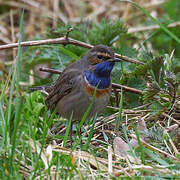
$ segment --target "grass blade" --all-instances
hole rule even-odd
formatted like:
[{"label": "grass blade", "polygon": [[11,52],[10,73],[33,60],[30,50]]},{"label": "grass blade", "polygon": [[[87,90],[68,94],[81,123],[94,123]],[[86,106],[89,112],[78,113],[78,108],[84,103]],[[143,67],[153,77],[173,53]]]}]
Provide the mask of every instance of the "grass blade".
[{"label": "grass blade", "polygon": [[124,125],[122,126],[125,137],[128,145],[130,149],[130,151],[132,154],[132,155],[137,162],[138,164],[138,161],[134,150],[133,149],[132,145],[131,145],[129,140],[128,137],[126,127]]},{"label": "grass blade", "polygon": [[128,2],[132,4],[137,8],[140,10],[148,17],[156,24],[159,25],[161,29],[165,32],[173,39],[179,43],[180,43],[180,39],[170,31],[167,29],[165,25],[164,25],[159,21],[153,17],[147,12],[149,11],[147,11],[136,3],[130,0],[118,0],[124,2]]},{"label": "grass blade", "polygon": [[4,144],[5,130],[4,131],[5,125],[5,119],[4,115],[2,102],[0,100],[0,120],[1,118],[0,123],[0,136],[1,134],[3,138],[2,139],[2,143],[0,144]]},{"label": "grass blade", "polygon": [[68,137],[69,132],[72,121],[73,113],[72,113],[70,118],[68,122],[68,123],[65,134],[63,140],[63,147],[67,146],[66,145],[66,144]]},{"label": "grass blade", "polygon": [[118,117],[116,119],[115,129],[114,129],[116,134],[118,134],[119,130],[120,123],[122,120],[122,115],[123,101],[123,92],[121,88],[121,96],[120,100],[119,109]]},{"label": "grass blade", "polygon": [[137,139],[139,146],[141,154],[140,153],[141,157],[141,160],[144,165],[145,163],[145,159],[144,148],[142,144],[141,143],[139,133],[134,123],[133,122],[131,123],[133,128],[135,131]]},{"label": "grass blade", "polygon": [[18,126],[20,122],[21,118],[20,119],[21,113],[21,109],[22,111],[24,97],[21,97],[19,103],[15,105],[17,105],[15,117],[14,122],[14,126],[12,136],[11,143],[12,141],[12,147],[11,151],[10,164],[13,164],[13,160],[15,151],[15,146],[16,148],[17,141],[19,138],[18,139],[18,134],[17,132]]},{"label": "grass blade", "polygon": [[[91,102],[91,103],[88,108],[84,114],[82,119],[79,124],[77,132],[80,132],[80,130],[86,119],[90,110],[91,110],[91,108],[95,100],[97,88],[97,86],[94,91],[93,98]],[[81,142],[82,136],[77,140],[76,139],[76,143],[73,147],[72,150],[73,150],[77,147],[80,142]],[[77,138],[77,134],[76,132],[76,136]]]},{"label": "grass blade", "polygon": [[87,150],[90,144],[91,139],[92,139],[94,128],[96,121],[97,117],[95,116],[93,119],[93,123],[88,136],[85,146],[85,150]]}]

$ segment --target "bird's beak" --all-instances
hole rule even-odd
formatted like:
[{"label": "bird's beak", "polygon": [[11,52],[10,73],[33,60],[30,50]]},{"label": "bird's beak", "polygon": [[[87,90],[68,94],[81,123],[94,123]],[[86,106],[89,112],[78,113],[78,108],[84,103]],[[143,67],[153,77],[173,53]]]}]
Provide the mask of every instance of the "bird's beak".
[{"label": "bird's beak", "polygon": [[111,59],[108,61],[115,62],[121,62],[121,60],[122,59],[118,58],[115,57]]}]

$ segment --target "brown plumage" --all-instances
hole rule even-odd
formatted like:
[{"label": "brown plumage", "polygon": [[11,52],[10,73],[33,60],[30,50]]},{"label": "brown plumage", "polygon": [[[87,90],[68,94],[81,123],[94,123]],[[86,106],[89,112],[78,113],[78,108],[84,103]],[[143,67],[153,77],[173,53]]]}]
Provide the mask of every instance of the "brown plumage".
[{"label": "brown plumage", "polygon": [[66,68],[56,81],[54,85],[44,88],[49,94],[46,100],[47,105],[51,110],[56,109],[57,113],[66,118],[69,119],[73,111],[73,121],[76,120],[80,121],[92,101],[94,92],[96,87],[97,87],[96,95],[95,100],[88,114],[88,118],[90,118],[96,114],[102,113],[109,101],[111,93],[111,86],[110,73],[114,65],[114,61],[115,62],[121,61],[113,56],[114,54],[111,48],[103,45],[98,45],[88,51],[88,52],[82,59],[71,64]]}]

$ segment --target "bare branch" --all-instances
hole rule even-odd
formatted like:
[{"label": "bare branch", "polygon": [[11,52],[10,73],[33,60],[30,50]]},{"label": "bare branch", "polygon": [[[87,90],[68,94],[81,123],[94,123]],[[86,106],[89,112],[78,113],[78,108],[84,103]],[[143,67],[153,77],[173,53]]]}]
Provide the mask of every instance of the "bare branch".
[{"label": "bare branch", "polygon": [[65,37],[68,42],[69,34],[69,33],[73,31],[73,28],[69,28],[69,29],[66,34]]},{"label": "bare branch", "polygon": [[[68,39],[65,37],[67,36],[53,39],[39,40],[35,41],[31,41],[21,42],[20,45],[23,46],[35,46],[39,45],[56,44],[64,44],[62,45],[72,44],[78,46],[84,47],[85,48],[89,48],[89,49],[93,47],[92,45],[85,43],[81,41],[76,40],[68,37]],[[121,58],[123,60],[131,63],[140,64],[145,64],[142,62],[140,62],[134,59],[130,58],[126,56],[123,56],[119,54],[115,54],[115,57]],[[2,45],[0,46],[0,50],[14,48],[18,47],[18,43],[12,43],[10,44]]]},{"label": "bare branch", "polygon": [[126,86],[114,83],[112,83],[112,87],[114,88],[121,89],[121,88],[125,90],[126,91],[131,92],[137,94],[143,95],[143,91],[133,88]]},{"label": "bare branch", "polygon": [[[160,27],[159,25],[152,25],[150,26],[145,26],[137,27],[133,27],[128,29],[128,33],[133,33],[145,31],[151,31],[157,29],[161,28]],[[174,22],[166,26],[169,28],[180,26],[180,21],[176,22]]]}]

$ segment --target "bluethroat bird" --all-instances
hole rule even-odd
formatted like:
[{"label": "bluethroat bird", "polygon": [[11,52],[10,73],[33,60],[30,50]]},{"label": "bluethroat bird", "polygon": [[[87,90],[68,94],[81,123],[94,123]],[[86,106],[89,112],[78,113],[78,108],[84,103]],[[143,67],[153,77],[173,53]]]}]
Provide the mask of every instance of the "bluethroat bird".
[{"label": "bluethroat bird", "polygon": [[[65,118],[70,119],[72,114],[72,122],[78,120],[80,121],[90,105],[92,101],[95,89],[96,88],[95,99],[91,108],[88,114],[88,118],[90,118],[96,114],[102,113],[109,101],[111,93],[112,86],[111,85],[111,79],[110,75],[113,68],[115,62],[120,62],[121,60],[114,57],[114,53],[110,47],[103,45],[97,45],[92,48],[82,59],[71,64],[66,68],[56,81],[54,85],[48,87],[44,87],[44,89],[48,94],[46,101],[48,108],[52,110],[55,109],[58,114]],[[71,122],[70,134],[72,142],[72,124]]]}]

